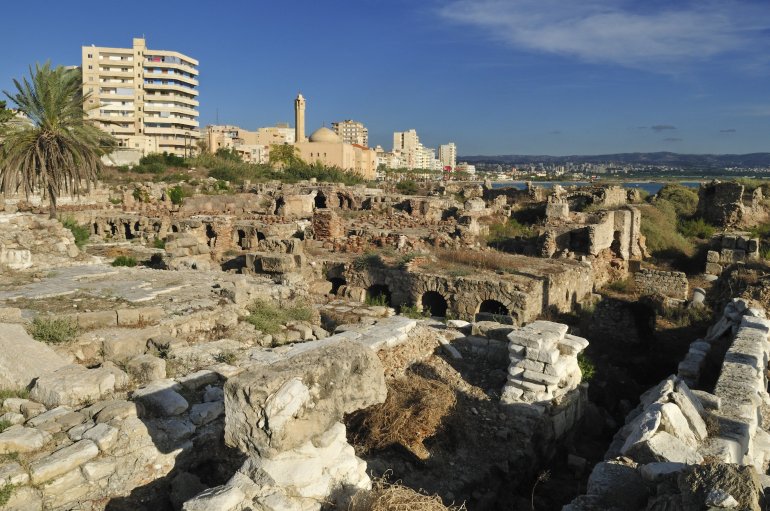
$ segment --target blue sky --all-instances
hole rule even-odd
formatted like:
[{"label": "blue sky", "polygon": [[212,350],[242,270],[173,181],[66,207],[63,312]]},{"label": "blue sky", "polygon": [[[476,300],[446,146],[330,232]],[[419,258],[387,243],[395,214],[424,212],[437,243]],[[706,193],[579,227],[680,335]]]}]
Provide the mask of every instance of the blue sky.
[{"label": "blue sky", "polygon": [[7,91],[34,61],[79,65],[81,45],[130,46],[132,37],[145,35],[150,48],[182,51],[200,61],[201,126],[218,121],[250,129],[293,120],[293,98],[299,90],[307,99],[308,130],[348,117],[364,122],[370,129],[370,143],[392,147],[392,132],[415,128],[426,146],[455,141],[460,154],[588,154],[634,151],[665,151],[700,153],[744,153],[770,150],[770,2],[737,0],[664,1],[658,0],[486,0],[233,1],[229,2],[136,1],[128,3],[87,1],[8,2],[0,8],[4,26],[0,34],[0,60],[0,88]]}]

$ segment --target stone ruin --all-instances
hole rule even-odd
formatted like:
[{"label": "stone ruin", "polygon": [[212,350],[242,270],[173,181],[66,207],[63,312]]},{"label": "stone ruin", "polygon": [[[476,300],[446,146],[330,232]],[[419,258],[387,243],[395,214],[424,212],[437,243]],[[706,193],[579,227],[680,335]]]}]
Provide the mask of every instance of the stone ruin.
[{"label": "stone ruin", "polygon": [[751,191],[747,191],[743,184],[736,182],[725,182],[713,181],[700,187],[697,215],[712,224],[722,227],[733,228],[759,224],[766,216],[763,204],[764,199],[761,186]]},{"label": "stone ruin", "polygon": [[[761,423],[764,413],[761,408],[769,402],[766,369],[770,355],[770,323],[761,309],[748,307],[744,300],[734,299],[727,306],[721,319],[712,326],[706,338],[694,340],[686,357],[679,366],[679,374],[671,376],[642,395],[639,406],[626,417],[626,423],[617,433],[603,461],[595,466],[588,481],[587,491],[565,507],[564,511],[591,510],[628,510],[668,508],[685,509],[760,509],[760,498],[770,483],[770,477],[766,475],[770,458],[770,436]],[[708,359],[725,352],[718,346],[728,344],[713,391],[700,390],[702,371]]]},{"label": "stone ruin", "polygon": [[752,261],[756,261],[760,259],[760,240],[757,238],[752,238],[746,233],[735,232],[733,233],[717,234],[711,238],[706,258],[705,274],[720,275],[725,267],[738,263],[743,263]]}]

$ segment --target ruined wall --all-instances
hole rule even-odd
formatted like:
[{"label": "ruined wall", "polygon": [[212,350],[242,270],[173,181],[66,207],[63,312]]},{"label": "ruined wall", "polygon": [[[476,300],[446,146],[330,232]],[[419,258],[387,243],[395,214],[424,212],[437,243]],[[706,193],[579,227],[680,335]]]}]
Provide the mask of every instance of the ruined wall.
[{"label": "ruined wall", "polygon": [[710,241],[710,249],[707,253],[705,273],[719,276],[725,267],[735,263],[756,260],[760,257],[759,251],[760,245],[758,238],[750,238],[749,235],[738,233],[714,235]]},{"label": "ruined wall", "polygon": [[698,193],[699,197],[697,215],[703,218],[708,222],[718,226],[736,226],[742,223],[746,209],[743,202],[744,192],[744,186],[736,182],[723,182],[714,181],[701,186]]},{"label": "ruined wall", "polygon": [[642,269],[634,274],[634,283],[636,291],[643,296],[657,295],[658,294],[669,297],[684,300],[689,299],[689,282],[685,273],[674,271],[665,271],[650,269]]},{"label": "ruined wall", "polygon": [[72,263],[80,254],[71,232],[67,229],[56,219],[50,219],[46,216],[26,213],[0,213],[0,269],[21,270],[31,268],[43,269]]}]

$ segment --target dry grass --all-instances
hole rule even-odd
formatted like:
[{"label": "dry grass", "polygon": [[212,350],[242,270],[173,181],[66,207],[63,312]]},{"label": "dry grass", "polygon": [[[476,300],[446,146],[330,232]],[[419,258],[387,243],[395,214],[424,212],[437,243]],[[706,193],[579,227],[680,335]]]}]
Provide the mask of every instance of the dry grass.
[{"label": "dry grass", "polygon": [[485,251],[471,250],[449,250],[441,249],[434,252],[439,267],[456,270],[458,266],[461,267],[472,268],[477,270],[482,269],[495,271],[500,270],[504,271],[512,265],[509,257],[502,253],[489,250]]},{"label": "dry grass", "polygon": [[350,511],[463,511],[467,508],[463,505],[446,507],[439,496],[421,493],[397,483],[390,483],[383,479],[374,479],[372,491],[363,491],[356,494],[353,498],[348,509]]},{"label": "dry grass", "polygon": [[388,396],[384,403],[353,414],[350,419],[350,425],[354,438],[353,444],[367,452],[386,449],[393,446],[401,446],[421,460],[429,459],[430,455],[422,441],[435,435],[445,418],[454,407],[456,402],[455,394],[449,386],[441,382],[425,378],[412,373],[406,375],[388,382]]}]

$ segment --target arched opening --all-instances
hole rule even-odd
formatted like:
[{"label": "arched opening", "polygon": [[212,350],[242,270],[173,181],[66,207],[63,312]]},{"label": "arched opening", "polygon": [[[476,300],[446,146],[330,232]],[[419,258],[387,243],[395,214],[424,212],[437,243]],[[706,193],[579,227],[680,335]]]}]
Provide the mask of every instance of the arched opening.
[{"label": "arched opening", "polygon": [[140,231],[140,222],[137,221],[134,225],[133,229],[135,233]]},{"label": "arched opening", "polygon": [[279,197],[276,202],[274,213],[275,215],[279,215],[282,213],[282,209],[285,205],[285,201],[283,197]]},{"label": "arched opening", "polygon": [[99,223],[93,223],[93,234],[95,235],[99,235],[100,233]]},{"label": "arched opening", "polygon": [[260,241],[265,240],[266,238],[265,234],[261,232],[257,231],[257,240]]},{"label": "arched opening", "polygon": [[317,209],[327,208],[327,201],[325,195],[318,193],[315,197],[314,202]]},{"label": "arched opening", "polygon": [[215,246],[216,242],[216,233],[211,225],[212,224],[206,224],[206,234],[208,241],[207,243],[209,247],[213,248]]},{"label": "arched opening", "polygon": [[134,236],[131,231],[131,227],[130,223],[124,223],[125,238],[126,240],[130,240],[134,238]]},{"label": "arched opening", "polygon": [[246,249],[250,247],[247,246],[248,242],[245,231],[241,229],[237,229],[238,240],[238,244],[242,249]]},{"label": "arched opening", "polygon": [[431,316],[440,317],[446,317],[446,314],[448,306],[446,299],[439,293],[434,291],[428,291],[422,295],[421,302],[423,311],[429,311]]},{"label": "arched opening", "polygon": [[178,226],[174,225],[171,226],[171,231],[174,233],[178,233],[179,231],[179,230]]},{"label": "arched opening", "polygon": [[366,304],[369,305],[390,306],[391,296],[389,288],[385,285],[376,284],[369,287],[366,292]]},{"label": "arched opening", "polygon": [[476,321],[489,320],[495,320],[496,317],[502,317],[509,316],[510,312],[507,307],[497,300],[484,300],[479,306],[478,312],[476,316]]},{"label": "arched opening", "polygon": [[110,227],[111,234],[113,237],[117,235],[118,231],[118,228],[116,224],[111,222]]},{"label": "arched opening", "polygon": [[328,280],[332,285],[331,294],[337,295],[338,291],[339,291],[340,287],[346,285],[347,283],[346,279],[339,277],[333,277],[328,279]]},{"label": "arched opening", "polygon": [[156,233],[160,233],[161,228],[161,224],[159,222],[155,222],[154,224],[153,222],[153,231]]}]

